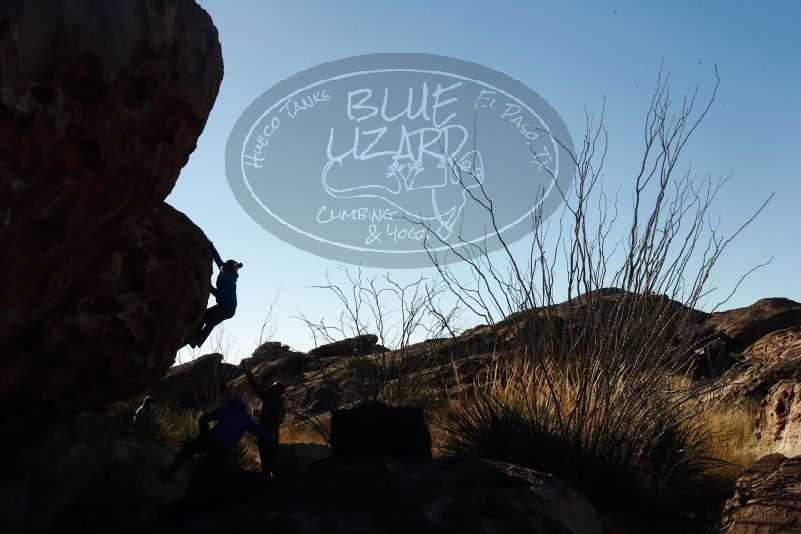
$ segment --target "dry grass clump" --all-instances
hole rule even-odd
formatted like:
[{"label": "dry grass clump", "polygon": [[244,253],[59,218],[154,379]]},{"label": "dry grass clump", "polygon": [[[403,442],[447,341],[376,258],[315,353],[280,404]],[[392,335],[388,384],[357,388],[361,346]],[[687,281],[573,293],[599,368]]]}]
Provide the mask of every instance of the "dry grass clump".
[{"label": "dry grass clump", "polygon": [[435,365],[433,358],[428,355],[408,355],[391,353],[367,356],[353,356],[346,361],[341,371],[344,377],[354,379],[363,385],[363,397],[380,401],[390,406],[414,406],[427,409],[442,400],[443,394],[440,380],[428,376],[429,372]]},{"label": "dry grass clump", "polygon": [[702,401],[707,391],[674,372],[673,366],[652,359],[646,364],[635,357],[575,358],[568,361],[553,357],[517,355],[509,361],[497,363],[489,379],[458,399],[437,416],[435,439],[438,455],[476,455],[532,468],[552,474],[578,490],[604,510],[631,509],[681,511],[717,506],[741,471],[755,459],[753,432],[755,407],[748,403],[721,405]]},{"label": "dry grass clump", "polygon": [[[430,258],[458,301],[488,324],[519,322],[520,329],[510,356],[441,416],[440,448],[444,453],[480,455],[546,471],[586,494],[598,506],[630,511],[639,505],[681,513],[717,501],[731,489],[731,477],[749,458],[750,417],[703,402],[718,389],[716,382],[694,383],[683,378],[692,375],[696,352],[706,347],[712,355],[712,339],[699,339],[700,307],[714,312],[731,294],[714,304],[712,278],[715,266],[730,243],[765,208],[765,203],[740,225],[725,233],[710,208],[725,180],[699,179],[681,162],[683,150],[715,100],[719,77],[706,102],[697,101],[698,91],[674,102],[668,79],[661,74],[646,113],[643,150],[634,167],[632,179],[613,201],[604,189],[604,164],[607,153],[607,134],[602,117],[587,116],[587,126],[577,151],[569,139],[553,139],[576,166],[572,185],[557,192],[563,205],[558,219],[538,209],[533,211],[531,244],[523,254],[504,240],[496,219],[500,208],[481,186],[465,192],[483,210],[500,246],[496,255],[487,255],[488,243],[460,242],[458,247],[437,241],[428,248]],[[449,255],[456,255],[468,269],[468,276],[450,267]],[[620,219],[618,198],[629,198]],[[545,198],[546,191],[532,191],[532,196]]]},{"label": "dry grass clump", "polygon": [[330,433],[330,413],[326,413],[314,419],[314,421],[302,420],[293,421],[287,424],[281,429],[280,438],[282,443],[314,443],[324,445],[328,445],[326,438]]},{"label": "dry grass clump", "polygon": [[763,449],[755,440],[754,436],[756,415],[759,408],[758,401],[746,399],[738,402],[710,405],[704,408],[699,417],[715,438],[711,444],[710,454],[724,461],[718,469],[719,476],[733,484],[744,468],[752,464],[760,457],[769,452]]},{"label": "dry grass clump", "polygon": [[[654,376],[627,376],[628,381],[580,385],[567,373],[545,378],[531,361],[522,360],[507,370],[498,371],[502,376],[446,412],[441,419],[440,449],[449,454],[487,457],[548,472],[584,493],[599,505],[613,507],[622,503],[660,506],[686,503],[721,482],[718,472],[724,460],[713,455],[715,436],[678,393],[664,388]],[[646,387],[651,390],[650,396],[643,391]]]}]

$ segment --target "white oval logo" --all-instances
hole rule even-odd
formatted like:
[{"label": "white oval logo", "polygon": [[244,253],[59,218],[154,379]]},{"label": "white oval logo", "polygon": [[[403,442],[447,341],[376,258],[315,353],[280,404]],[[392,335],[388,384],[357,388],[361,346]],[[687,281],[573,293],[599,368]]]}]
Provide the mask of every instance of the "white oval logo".
[{"label": "white oval logo", "polygon": [[[474,255],[477,246],[489,252],[514,241],[532,231],[536,212],[544,219],[559,206],[574,176],[573,145],[565,125],[553,108],[534,91],[503,74],[474,63],[428,54],[372,54],[326,63],[294,75],[265,92],[244,111],[230,135],[226,150],[226,174],[237,200],[254,220],[282,240],[323,257],[367,266],[403,268],[430,266],[430,254],[469,247]],[[440,256],[445,261],[459,260],[458,254]],[[494,218],[487,209],[491,201]]]}]

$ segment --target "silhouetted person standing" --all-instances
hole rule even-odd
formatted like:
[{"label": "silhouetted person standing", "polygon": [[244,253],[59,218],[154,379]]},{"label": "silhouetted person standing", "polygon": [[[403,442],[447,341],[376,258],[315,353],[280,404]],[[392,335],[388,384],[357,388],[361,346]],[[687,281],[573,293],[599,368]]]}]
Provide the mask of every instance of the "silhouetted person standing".
[{"label": "silhouetted person standing", "polygon": [[259,439],[259,445],[260,459],[263,473],[269,477],[272,473],[272,465],[274,456],[279,444],[280,428],[286,414],[286,408],[284,396],[285,386],[280,382],[273,382],[268,388],[259,382],[250,370],[244,370],[247,379],[254,391],[262,401],[261,414],[258,422],[271,433],[270,441]]}]

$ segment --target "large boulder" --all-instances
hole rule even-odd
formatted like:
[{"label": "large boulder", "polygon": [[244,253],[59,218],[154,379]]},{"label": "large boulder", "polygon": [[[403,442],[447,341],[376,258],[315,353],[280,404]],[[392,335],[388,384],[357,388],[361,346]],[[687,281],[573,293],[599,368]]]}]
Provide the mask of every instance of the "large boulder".
[{"label": "large boulder", "polygon": [[321,358],[337,356],[360,355],[371,354],[378,343],[378,337],[373,334],[365,334],[318,346],[308,352],[309,356]]},{"label": "large boulder", "polygon": [[781,534],[801,531],[801,515],[798,511],[801,507],[801,457],[788,458],[780,454],[772,454],[762,458],[742,473],[736,484],[735,495],[726,503],[722,518],[722,529],[729,534]]},{"label": "large boulder", "polygon": [[227,398],[229,390],[229,382],[242,374],[242,370],[237,366],[224,362],[223,356],[217,352],[198,357],[188,362],[172,367],[165,376],[153,384],[148,390],[148,394],[153,397],[157,404],[174,408],[192,408],[213,409]]},{"label": "large boulder", "polygon": [[[289,350],[267,361],[257,364],[249,369],[264,387],[269,387],[274,381],[280,381],[288,388],[304,383],[304,371],[306,367],[306,359],[305,354]],[[231,388],[241,396],[256,401],[256,397],[246,377],[238,375],[230,384]],[[247,368],[246,364],[240,362],[240,368]]]},{"label": "large boulder", "polygon": [[728,393],[737,396],[750,396],[757,399],[762,399],[774,385],[783,380],[801,381],[801,325],[770,332],[745,349],[740,357],[741,361],[740,367],[729,380],[726,388]]},{"label": "large boulder", "polygon": [[455,533],[504,532],[592,534],[603,532],[599,516],[593,507],[576,492],[548,475],[511,465],[476,459],[445,458],[431,461],[375,457],[356,461],[332,458],[309,465],[300,477],[276,481],[268,491],[233,506],[222,508],[207,505],[186,511],[186,516],[162,527],[158,532],[172,533],[181,532],[257,531],[291,533],[322,532],[334,534],[354,533]]},{"label": "large boulder", "polygon": [[703,332],[711,336],[717,333],[722,334],[726,338],[732,340],[733,344],[741,350],[754,343],[767,334],[782,329],[801,326],[801,303],[784,298],[764,298],[749,306],[712,314],[703,324]]},{"label": "large boulder", "polygon": [[335,455],[346,457],[381,456],[431,458],[431,435],[423,414],[423,410],[415,407],[389,407],[379,402],[368,402],[354,408],[331,411],[331,426],[330,443]]},{"label": "large boulder", "polygon": [[755,437],[759,444],[769,450],[787,455],[801,455],[801,383],[791,380],[782,380],[773,385],[763,400],[756,420]]},{"label": "large boulder", "polygon": [[62,531],[86,532],[94,528],[106,529],[113,524],[116,530],[125,530],[154,521],[160,506],[182,496],[189,488],[190,478],[185,472],[180,472],[166,485],[162,482],[159,472],[167,467],[175,456],[168,448],[120,422],[90,413],[83,413],[62,421],[14,458],[17,479],[0,483],[0,528],[3,532],[26,531],[56,526]]},{"label": "large boulder", "polygon": [[104,269],[116,247],[125,243],[127,233],[169,194],[198,139],[217,94],[222,75],[221,49],[210,17],[192,0],[116,0],[27,0],[0,3],[0,191],[0,277],[11,282],[0,286],[0,344],[13,348],[23,344],[22,332],[94,287],[97,273]]},{"label": "large boulder", "polygon": [[187,331],[200,319],[207,298],[211,266],[206,236],[184,216],[163,203],[201,134],[222,79],[221,49],[210,16],[192,0],[18,0],[0,3],[0,258],[0,336],[0,417],[17,411],[19,405],[52,416],[95,408],[136,393],[169,369]]},{"label": "large boulder", "polygon": [[280,445],[274,456],[272,470],[275,476],[281,478],[296,476],[300,476],[310,465],[327,459],[332,457],[333,453],[330,448],[320,444],[310,443],[293,443]]},{"label": "large boulder", "polygon": [[252,370],[260,364],[273,361],[282,357],[288,353],[293,352],[290,347],[278,341],[267,341],[258,346],[253,352],[250,357],[244,358],[240,361],[240,365],[248,370]]}]

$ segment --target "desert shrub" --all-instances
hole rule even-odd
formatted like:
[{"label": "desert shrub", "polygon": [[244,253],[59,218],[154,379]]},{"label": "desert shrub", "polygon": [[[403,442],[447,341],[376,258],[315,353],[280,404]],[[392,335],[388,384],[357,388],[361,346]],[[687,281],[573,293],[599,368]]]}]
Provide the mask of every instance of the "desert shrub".
[{"label": "desert shrub", "polygon": [[456,329],[452,320],[457,310],[454,306],[444,314],[430,306],[444,291],[444,285],[430,284],[424,276],[406,284],[401,284],[386,275],[382,277],[365,277],[360,268],[353,272],[344,266],[339,268],[344,280],[337,280],[326,274],[327,284],[317,287],[333,294],[343,309],[340,316],[333,321],[322,319],[314,321],[303,315],[297,317],[305,323],[315,341],[330,342],[371,333],[376,334],[381,351],[373,354],[348,356],[330,377],[320,359],[309,364],[320,366],[327,387],[338,390],[339,386],[332,378],[346,379],[348,389],[342,397],[381,401],[392,406],[416,406],[426,408],[443,397],[441,380],[426,376],[437,364],[434,353],[412,348],[414,343],[431,337],[440,338],[444,332],[453,333]]},{"label": "desert shrub", "polygon": [[156,439],[169,444],[177,449],[186,442],[196,437],[199,432],[198,418],[201,413],[185,409],[176,409],[159,407],[154,410],[153,419],[158,425],[158,432]]},{"label": "desert shrub", "polygon": [[401,379],[413,374],[427,370],[434,365],[433,361],[425,356],[405,357],[394,355],[382,356],[353,356],[344,363],[343,372],[345,376],[370,380],[382,380],[387,381]]},{"label": "desert shrub", "polygon": [[288,443],[315,443],[325,445],[329,445],[330,429],[330,412],[329,412],[312,419],[306,419],[295,416],[281,429],[281,441]]},{"label": "desert shrub", "polygon": [[[165,429],[170,422],[170,415],[164,408],[156,406],[150,411],[150,416],[137,424],[137,429],[154,440],[165,442],[168,434]],[[133,418],[136,411],[141,404],[141,399],[131,399],[133,400],[115,402],[107,407],[105,411],[106,416],[127,426],[133,426]]]},{"label": "desert shrub", "polygon": [[383,402],[391,406],[417,406],[425,409],[438,402],[442,396],[441,382],[427,377],[426,372],[436,365],[434,359],[430,355],[419,354],[403,356],[399,354],[379,354],[381,355],[353,356],[345,361],[341,371],[342,376],[359,381],[365,385],[365,397]]},{"label": "desert shrub", "polygon": [[134,415],[140,403],[134,400],[122,401],[113,403],[105,409],[105,415],[128,425],[132,424]]},{"label": "desert shrub", "polygon": [[484,381],[476,384],[440,418],[442,452],[481,455],[543,470],[584,491],[595,503],[632,509],[636,502],[656,507],[694,506],[701,495],[719,497],[727,458],[720,453],[725,437],[707,424],[701,400],[720,387],[713,380],[698,386],[686,379],[693,372],[694,351],[712,342],[697,335],[702,315],[694,310],[706,305],[713,312],[732,295],[709,307],[711,273],[726,248],[766,205],[725,236],[709,209],[724,181],[696,180],[689,169],[677,172],[682,151],[714,101],[717,85],[699,113],[695,93],[674,104],[667,79],[661,75],[646,116],[642,159],[637,161],[630,186],[631,208],[621,228],[617,203],[611,206],[603,187],[603,167],[607,150],[603,118],[588,117],[587,128],[576,153],[560,139],[555,140],[577,167],[572,188],[558,191],[564,201],[555,236],[538,207],[533,214],[530,249],[516,252],[504,241],[494,215],[499,208],[481,187],[465,192],[487,212],[488,226],[502,243],[498,255],[486,255],[487,245],[459,242],[460,248],[437,242],[464,262],[457,272],[433,246],[428,251],[437,270],[460,303],[489,324],[519,322],[520,330]]},{"label": "desert shrub", "polygon": [[347,359],[343,367],[342,372],[343,376],[350,378],[363,379],[372,379],[382,374],[381,364],[370,357],[361,355],[352,357]]},{"label": "desert shrub", "polygon": [[418,382],[411,380],[401,383],[390,383],[383,392],[379,400],[390,406],[410,406],[429,409],[440,403],[443,398],[443,389],[435,383],[423,381]]},{"label": "desert shrub", "polygon": [[703,408],[700,418],[707,429],[713,435],[711,455],[724,461],[716,471],[721,478],[732,483],[739,477],[742,470],[751,465],[760,457],[771,452],[762,445],[755,443],[754,436],[756,417],[760,407],[760,401],[751,398],[735,399],[728,397],[721,400],[710,400]]},{"label": "desert shrub", "polygon": [[[661,368],[642,369],[635,365],[614,377],[601,366],[596,367],[591,380],[586,380],[589,368],[552,360],[547,363],[521,356],[497,371],[493,381],[456,403],[440,417],[440,450],[447,454],[484,456],[548,472],[584,493],[596,503],[603,506],[664,505],[685,505],[723,482],[716,472],[724,462],[712,453],[717,442],[685,391],[675,389],[670,376]],[[541,372],[542,365],[549,365],[548,373]]]},{"label": "desert shrub", "polygon": [[[690,509],[702,505],[711,505],[726,495],[742,469],[756,460],[752,436],[756,407],[750,402],[700,403],[705,389],[676,376],[660,365],[642,366],[635,357],[630,366],[612,378],[609,367],[600,366],[590,371],[588,364],[565,366],[556,361],[521,357],[498,368],[492,381],[451,405],[439,418],[438,447],[444,454],[477,455],[522,465],[550,473],[581,491],[602,507],[630,509],[635,504],[657,509]],[[546,373],[542,369],[543,364],[550,366]]]}]

